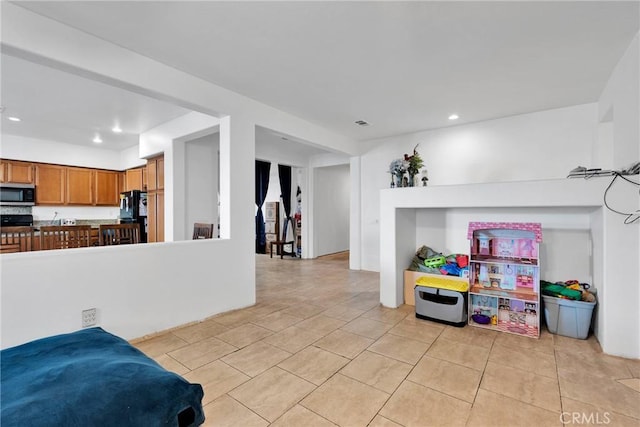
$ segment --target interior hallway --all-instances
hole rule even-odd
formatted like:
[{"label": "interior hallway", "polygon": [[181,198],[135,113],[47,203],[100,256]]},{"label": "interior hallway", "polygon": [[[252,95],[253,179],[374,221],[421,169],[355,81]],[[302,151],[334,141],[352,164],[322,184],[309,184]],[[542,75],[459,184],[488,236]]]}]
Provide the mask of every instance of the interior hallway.
[{"label": "interior hallway", "polygon": [[304,260],[256,255],[257,305],[231,312],[136,343],[137,347],[169,369],[203,385],[206,426],[368,426],[434,426],[457,425],[480,426],[561,426],[563,421],[567,424],[608,424],[614,426],[638,426],[640,422],[640,360],[630,360],[604,355],[594,337],[583,341],[549,334],[544,327],[539,340],[469,327],[457,328],[417,319],[411,306],[389,309],[380,307],[378,273],[349,270],[346,253],[312,260]]}]

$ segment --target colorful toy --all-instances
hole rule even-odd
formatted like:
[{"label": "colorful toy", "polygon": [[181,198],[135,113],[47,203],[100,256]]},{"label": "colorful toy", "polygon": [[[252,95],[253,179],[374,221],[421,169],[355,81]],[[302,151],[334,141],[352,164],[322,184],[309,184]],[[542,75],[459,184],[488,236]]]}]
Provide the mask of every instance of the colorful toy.
[{"label": "colorful toy", "polygon": [[581,300],[582,296],[582,291],[567,288],[564,284],[556,284],[548,282],[541,280],[540,282],[542,290],[542,294],[555,297],[568,299],[575,300]]},{"label": "colorful toy", "polygon": [[440,272],[444,275],[451,275],[460,276],[461,269],[460,268],[457,264],[453,263],[449,263],[442,265],[440,268]]},{"label": "colorful toy", "polygon": [[581,283],[576,280],[568,280],[570,281],[552,283],[541,280],[542,289],[543,295],[553,296],[558,298],[569,299],[579,301],[592,302],[596,302],[596,297],[593,293],[589,291],[590,285],[586,283]]},{"label": "colorful toy", "polygon": [[446,260],[444,256],[440,255],[438,255],[425,259],[423,264],[427,267],[434,268],[438,268],[445,264],[446,264]]},{"label": "colorful toy", "polygon": [[462,254],[456,254],[455,258],[458,265],[461,268],[467,267],[469,258],[468,255]]}]

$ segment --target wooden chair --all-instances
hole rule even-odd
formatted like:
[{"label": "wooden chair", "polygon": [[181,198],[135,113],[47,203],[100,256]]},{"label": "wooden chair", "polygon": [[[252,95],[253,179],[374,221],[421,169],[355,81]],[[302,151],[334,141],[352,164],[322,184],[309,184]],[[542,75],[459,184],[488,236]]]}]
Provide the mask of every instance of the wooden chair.
[{"label": "wooden chair", "polygon": [[127,223],[125,224],[115,224],[99,225],[99,246],[113,245],[136,244],[140,243],[140,223]]},{"label": "wooden chair", "polygon": [[33,241],[34,235],[33,228],[29,226],[10,226],[0,228],[0,253],[9,253],[30,251],[33,250]]},{"label": "wooden chair", "polygon": [[213,238],[214,224],[202,223],[194,223],[193,240],[202,239],[209,239]]},{"label": "wooden chair", "polygon": [[283,230],[282,240],[271,241],[269,242],[270,248],[270,256],[272,259],[274,251],[273,247],[276,246],[276,250],[280,255],[281,259],[283,259],[284,253],[284,247],[287,245],[291,245],[291,256],[295,258],[296,256],[295,250],[294,241],[286,241],[287,231],[288,221],[286,221]]},{"label": "wooden chair", "polygon": [[70,226],[40,226],[40,242],[41,250],[66,249],[85,247],[90,247],[91,243],[91,225],[72,225]]}]

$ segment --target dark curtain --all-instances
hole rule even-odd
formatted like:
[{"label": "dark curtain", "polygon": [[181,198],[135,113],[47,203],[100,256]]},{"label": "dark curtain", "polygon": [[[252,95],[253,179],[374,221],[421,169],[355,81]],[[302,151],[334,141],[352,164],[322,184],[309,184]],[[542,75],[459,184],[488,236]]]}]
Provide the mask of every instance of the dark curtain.
[{"label": "dark curtain", "polygon": [[266,162],[257,160],[255,162],[255,202],[258,208],[257,213],[255,218],[256,222],[256,253],[266,254],[266,244],[265,225],[262,208],[267,192],[269,184],[270,162]]},{"label": "dark curtain", "polygon": [[280,182],[281,194],[285,215],[282,239],[285,242],[287,237],[286,235],[289,222],[293,220],[290,215],[291,213],[291,166],[278,165],[279,181]]}]

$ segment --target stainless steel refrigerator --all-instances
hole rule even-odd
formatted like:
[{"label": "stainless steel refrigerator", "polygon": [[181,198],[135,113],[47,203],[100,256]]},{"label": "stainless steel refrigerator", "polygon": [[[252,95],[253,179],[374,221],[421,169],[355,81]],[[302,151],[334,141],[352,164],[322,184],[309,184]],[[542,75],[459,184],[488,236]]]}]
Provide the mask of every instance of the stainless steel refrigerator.
[{"label": "stainless steel refrigerator", "polygon": [[120,194],[120,223],[136,223],[140,224],[140,236],[141,242],[147,243],[148,224],[147,215],[147,193],[139,190],[132,190]]}]

